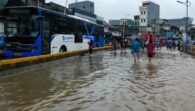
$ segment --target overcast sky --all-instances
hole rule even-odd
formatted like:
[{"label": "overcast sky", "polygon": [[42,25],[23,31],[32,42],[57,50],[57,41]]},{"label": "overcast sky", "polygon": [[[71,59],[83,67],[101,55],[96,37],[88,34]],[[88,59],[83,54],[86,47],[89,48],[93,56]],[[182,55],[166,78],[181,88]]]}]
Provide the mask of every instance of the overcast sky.
[{"label": "overcast sky", "polygon": [[[95,13],[100,16],[104,17],[104,18],[107,22],[109,19],[113,19],[128,18],[133,19],[133,16],[139,14],[139,5],[140,7],[142,5],[142,1],[145,1],[143,0],[89,0],[95,2]],[[186,14],[186,10],[185,5],[180,4],[176,2],[178,0],[150,0],[160,5],[160,18],[166,19],[175,18],[180,18],[185,16]],[[191,0],[191,5],[189,9],[189,16],[193,18],[194,20],[195,16],[195,0]],[[48,2],[52,1],[59,4],[64,5],[66,0],[46,0],[46,2]],[[68,0],[68,4],[71,3],[75,2],[76,0],[75,0]],[[85,1],[83,0],[77,0],[78,1]],[[185,0],[180,0],[183,1],[185,2]]]}]

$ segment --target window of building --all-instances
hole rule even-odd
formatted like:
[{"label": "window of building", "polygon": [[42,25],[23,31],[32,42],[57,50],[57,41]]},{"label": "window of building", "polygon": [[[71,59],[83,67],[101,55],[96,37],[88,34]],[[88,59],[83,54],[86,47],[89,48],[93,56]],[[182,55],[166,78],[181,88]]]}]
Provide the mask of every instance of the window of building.
[{"label": "window of building", "polygon": [[93,7],[93,4],[91,4],[90,7]]},{"label": "window of building", "polygon": [[144,19],[144,22],[146,22],[146,19]]},{"label": "window of building", "polygon": [[144,16],[146,14],[145,10],[144,12]]},{"label": "window of building", "polygon": [[143,15],[143,12],[141,10],[141,15]]},{"label": "window of building", "polygon": [[143,19],[141,19],[141,22],[143,22]]},{"label": "window of building", "polygon": [[87,7],[83,6],[83,10],[84,9]]}]

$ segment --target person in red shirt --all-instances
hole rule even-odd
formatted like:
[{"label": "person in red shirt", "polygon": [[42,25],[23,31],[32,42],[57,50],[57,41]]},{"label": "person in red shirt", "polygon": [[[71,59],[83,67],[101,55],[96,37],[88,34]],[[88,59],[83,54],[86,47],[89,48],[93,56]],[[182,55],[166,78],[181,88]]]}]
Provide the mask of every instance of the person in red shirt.
[{"label": "person in red shirt", "polygon": [[153,59],[154,54],[155,44],[154,46],[153,41],[154,40],[150,39],[148,44],[147,47],[147,53],[149,58],[149,62],[151,62],[152,57]]},{"label": "person in red shirt", "polygon": [[89,46],[89,51],[90,55],[91,55],[93,51],[94,45],[92,40],[90,40],[89,44],[88,42]]}]

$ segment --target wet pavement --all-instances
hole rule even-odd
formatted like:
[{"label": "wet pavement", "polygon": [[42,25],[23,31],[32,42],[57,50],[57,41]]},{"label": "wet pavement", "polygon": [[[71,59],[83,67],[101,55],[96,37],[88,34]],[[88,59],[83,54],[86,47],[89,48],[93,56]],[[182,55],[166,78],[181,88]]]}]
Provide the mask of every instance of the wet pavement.
[{"label": "wet pavement", "polygon": [[149,63],[145,53],[143,53],[138,64],[134,63],[132,56],[129,50],[125,51],[117,51],[116,53],[112,51],[99,52],[91,56],[87,55],[74,57],[61,60],[57,63],[45,67],[41,67],[34,70],[16,74],[12,76],[6,77],[0,79],[0,111],[194,111],[195,107],[195,60],[192,56],[184,54],[181,55],[178,51],[168,51],[164,49],[156,52],[155,58]]}]

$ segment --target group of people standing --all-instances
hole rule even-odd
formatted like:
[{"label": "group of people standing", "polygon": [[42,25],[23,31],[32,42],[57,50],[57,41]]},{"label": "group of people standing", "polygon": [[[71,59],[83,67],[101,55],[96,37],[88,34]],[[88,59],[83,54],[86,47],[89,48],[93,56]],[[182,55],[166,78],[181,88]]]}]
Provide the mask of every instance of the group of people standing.
[{"label": "group of people standing", "polygon": [[183,44],[181,40],[173,40],[169,39],[167,42],[167,49],[175,50],[177,47],[179,51],[182,51],[182,48]]},{"label": "group of people standing", "polygon": [[[155,47],[155,46],[152,39],[148,41],[150,42],[147,44],[143,41],[141,42],[140,43],[138,38],[137,37],[131,45],[130,44],[131,50],[131,52],[134,58],[135,63],[139,62],[139,59],[141,50],[144,51],[146,47],[147,51],[147,53],[149,60],[150,63],[151,61],[151,60],[153,57],[155,53],[154,51]],[[118,41],[114,40],[112,42],[112,47],[115,52],[117,48],[118,47],[117,42]],[[121,48],[122,50],[122,45]],[[124,49],[126,49],[125,47]]]},{"label": "group of people standing", "polygon": [[153,57],[155,53],[154,51],[155,47],[155,46],[152,39],[150,39],[148,44],[147,45],[143,43],[141,44],[140,45],[139,41],[137,37],[135,40],[131,45],[131,49],[134,59],[135,63],[138,62],[139,62],[140,51],[141,47],[143,50],[146,45],[147,53],[147,55],[149,59],[149,62],[151,62],[151,60]]},{"label": "group of people standing", "polygon": [[121,40],[119,42],[115,39],[111,42],[113,50],[116,50],[118,48],[118,44],[120,44],[120,48],[122,49],[126,49],[128,46],[128,40],[126,39],[123,40],[125,41]]}]

